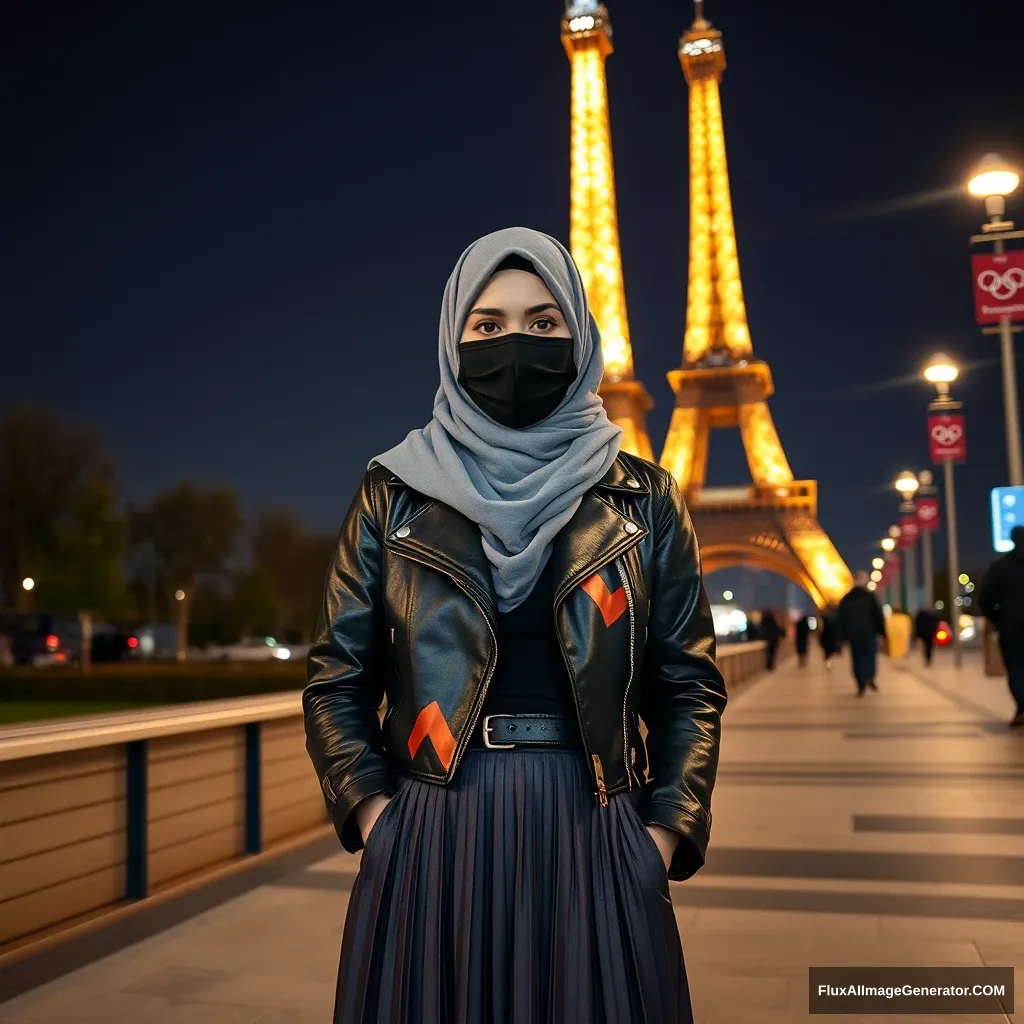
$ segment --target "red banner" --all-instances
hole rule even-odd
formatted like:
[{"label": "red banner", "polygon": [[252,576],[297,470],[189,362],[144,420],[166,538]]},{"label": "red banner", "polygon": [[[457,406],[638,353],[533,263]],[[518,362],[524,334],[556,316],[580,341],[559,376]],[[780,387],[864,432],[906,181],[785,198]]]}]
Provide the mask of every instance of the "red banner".
[{"label": "red banner", "polygon": [[976,315],[978,324],[998,323],[1004,316],[1014,320],[1024,320],[1024,249],[1000,254],[976,254],[972,256],[972,270]]},{"label": "red banner", "polygon": [[928,422],[930,449],[932,461],[938,463],[949,461],[960,463],[966,459],[966,433],[964,416],[959,414],[929,415]]},{"label": "red banner", "polygon": [[938,498],[931,496],[917,497],[916,508],[918,526],[921,532],[934,532],[939,529],[940,515]]},{"label": "red banner", "polygon": [[900,520],[900,528],[901,532],[899,542],[901,549],[906,550],[912,549],[918,541],[920,533],[916,515],[903,515]]}]

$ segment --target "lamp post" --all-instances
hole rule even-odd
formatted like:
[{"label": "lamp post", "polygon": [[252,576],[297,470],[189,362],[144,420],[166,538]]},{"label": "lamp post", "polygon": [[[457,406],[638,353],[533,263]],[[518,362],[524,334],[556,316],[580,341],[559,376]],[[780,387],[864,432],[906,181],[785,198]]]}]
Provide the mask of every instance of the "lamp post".
[{"label": "lamp post", "polygon": [[177,589],[173,595],[177,604],[177,649],[176,656],[178,661],[186,661],[188,654],[188,595],[184,589]]},{"label": "lamp post", "polygon": [[[1016,190],[1020,181],[1018,173],[996,154],[988,154],[982,159],[969,180],[967,190],[973,196],[984,199],[985,208],[989,221],[982,225],[983,236],[974,236],[971,241],[992,241],[994,254],[999,255],[1005,253],[1005,239],[1022,237],[1021,233],[1013,232],[1014,222],[1005,220],[1005,197]],[[1000,342],[1004,400],[1004,410],[1009,480],[1012,486],[1024,485],[1024,467],[1022,463],[1021,442],[1011,314],[1000,316],[998,330]]]},{"label": "lamp post", "polygon": [[[893,560],[895,583],[894,589],[895,596],[904,610],[906,606],[906,596],[903,590],[903,568],[900,556],[896,550],[901,532],[899,526],[892,525],[887,532],[887,536],[881,543],[889,558]],[[891,605],[895,608],[895,601]]]},{"label": "lamp post", "polygon": [[[930,422],[930,442],[933,460],[942,462],[944,469],[947,523],[948,563],[948,593],[955,667],[961,668],[962,656],[960,637],[958,532],[957,527],[957,512],[953,466],[963,455],[966,449],[962,419],[959,415],[962,404],[953,400],[949,385],[957,379],[959,371],[955,363],[940,352],[932,357],[924,372],[925,379],[936,387],[937,397],[928,407],[934,418]],[[947,426],[946,445],[939,443],[944,439],[937,436],[936,426]],[[959,423],[959,436],[955,437],[947,431]]]},{"label": "lamp post", "polygon": [[900,506],[901,524],[901,546],[905,554],[905,568],[904,572],[907,601],[905,609],[910,616],[915,617],[917,610],[917,590],[915,553],[918,530],[914,497],[919,487],[917,476],[909,471],[903,471],[897,478],[894,485],[903,500]]},{"label": "lamp post", "polygon": [[918,475],[919,488],[917,508],[922,550],[922,585],[924,606],[931,611],[934,607],[934,583],[932,530],[936,527],[933,520],[925,521],[925,512],[937,511],[937,503],[935,499],[934,476],[929,470],[923,470]]}]

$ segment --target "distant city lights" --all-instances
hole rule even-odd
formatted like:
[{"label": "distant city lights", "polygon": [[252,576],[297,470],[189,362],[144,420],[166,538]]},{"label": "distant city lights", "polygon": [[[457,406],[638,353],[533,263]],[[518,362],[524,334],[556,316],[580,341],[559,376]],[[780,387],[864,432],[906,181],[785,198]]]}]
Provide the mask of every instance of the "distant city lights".
[{"label": "distant city lights", "polygon": [[28,591],[32,591],[35,587],[35,580],[30,577],[25,577],[22,582],[22,586],[23,590]]},{"label": "distant city lights", "polygon": [[872,562],[872,566],[874,570],[881,570],[884,568],[885,562],[882,558],[875,557]]}]

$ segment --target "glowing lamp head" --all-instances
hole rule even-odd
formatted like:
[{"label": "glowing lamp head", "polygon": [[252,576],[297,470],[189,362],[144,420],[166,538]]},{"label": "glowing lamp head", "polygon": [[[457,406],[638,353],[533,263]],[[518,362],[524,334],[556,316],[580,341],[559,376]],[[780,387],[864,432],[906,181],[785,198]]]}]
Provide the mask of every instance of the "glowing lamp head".
[{"label": "glowing lamp head", "polygon": [[174,596],[175,600],[180,602],[185,600],[186,595],[183,590],[180,589],[175,592]]},{"label": "glowing lamp head", "polygon": [[899,526],[894,525],[889,528],[888,533],[888,537],[894,540],[894,541],[898,541],[901,535],[901,530]]},{"label": "glowing lamp head", "polygon": [[34,579],[30,577],[25,577],[22,582],[22,588],[27,592],[32,591],[35,587],[35,583]]},{"label": "glowing lamp head", "polygon": [[[885,563],[883,559],[879,558],[872,559],[872,566],[874,570],[879,570],[883,569]],[[885,546],[883,543],[883,549]]]},{"label": "glowing lamp head", "polygon": [[913,473],[909,471],[903,471],[897,478],[895,482],[895,488],[903,497],[909,499],[915,494],[920,485],[917,476]]},{"label": "glowing lamp head", "polygon": [[955,381],[959,374],[958,366],[947,356],[943,353],[937,353],[930,360],[924,371],[925,380],[933,384],[949,384]]},{"label": "glowing lamp head", "polygon": [[129,649],[134,650],[139,647],[139,641],[137,637],[132,636],[127,638],[126,644]]},{"label": "glowing lamp head", "polygon": [[894,550],[896,542],[892,537],[887,537],[882,540],[881,545],[882,549],[888,553],[890,553]]},{"label": "glowing lamp head", "polygon": [[48,650],[52,652],[57,650],[60,645],[59,639],[56,635],[52,634],[46,637],[45,644]]},{"label": "glowing lamp head", "polygon": [[923,470],[918,475],[919,484],[923,487],[931,487],[934,481],[933,474],[928,470]]},{"label": "glowing lamp head", "polygon": [[983,158],[974,170],[967,184],[968,192],[973,196],[984,199],[995,196],[1005,197],[1015,191],[1019,184],[1019,174],[998,155],[990,153]]}]

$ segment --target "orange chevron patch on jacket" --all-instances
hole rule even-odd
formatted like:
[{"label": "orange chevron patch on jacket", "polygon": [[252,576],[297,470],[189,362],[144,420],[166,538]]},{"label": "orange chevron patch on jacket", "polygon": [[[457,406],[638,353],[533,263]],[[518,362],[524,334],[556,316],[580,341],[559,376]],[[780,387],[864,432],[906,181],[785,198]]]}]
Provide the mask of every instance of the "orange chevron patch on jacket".
[{"label": "orange chevron patch on jacket", "polygon": [[429,737],[435,752],[447,772],[455,755],[456,741],[436,700],[422,709],[417,718],[408,741],[409,757],[415,757],[424,740]]},{"label": "orange chevron patch on jacket", "polygon": [[624,587],[619,587],[615,592],[610,592],[606,584],[599,574],[595,574],[582,583],[581,587],[595,603],[599,608],[606,627],[609,627],[620,618],[627,609],[628,605],[627,596]]}]

